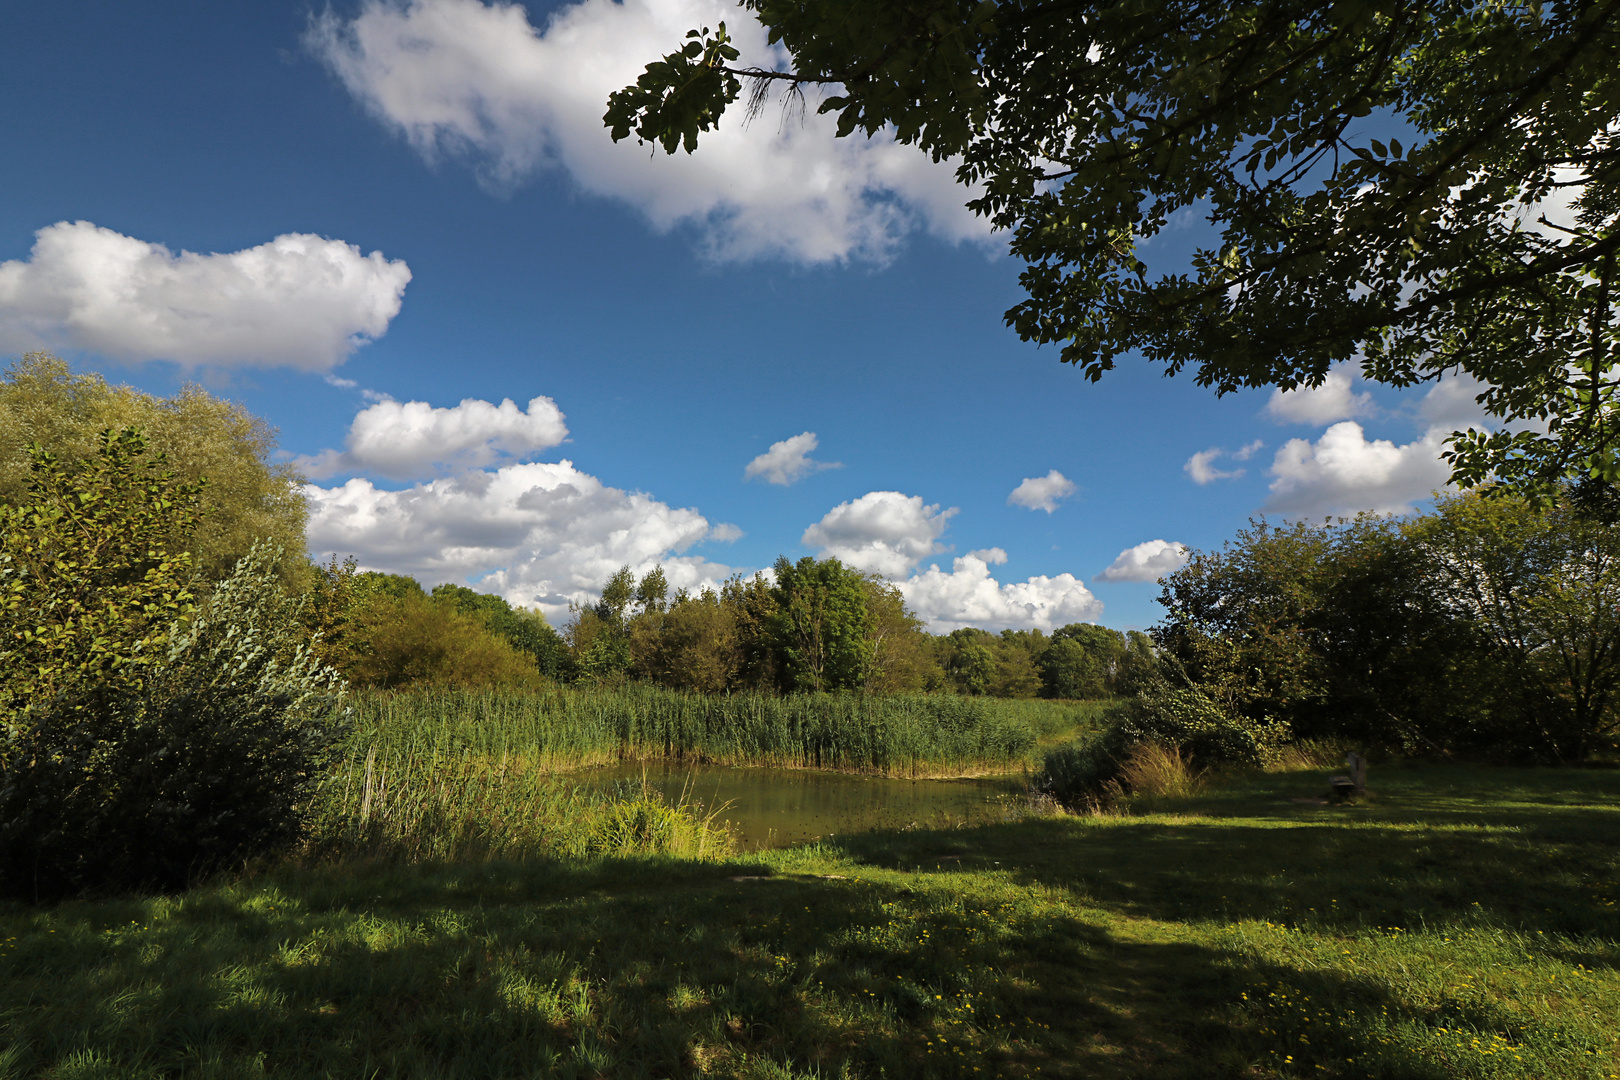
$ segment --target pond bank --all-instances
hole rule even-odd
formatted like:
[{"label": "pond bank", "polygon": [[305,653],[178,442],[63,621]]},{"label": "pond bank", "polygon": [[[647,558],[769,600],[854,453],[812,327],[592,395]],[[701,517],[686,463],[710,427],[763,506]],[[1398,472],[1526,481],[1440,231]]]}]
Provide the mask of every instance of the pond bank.
[{"label": "pond bank", "polygon": [[742,851],[764,850],[878,829],[949,828],[1003,821],[1021,799],[1028,782],[1021,773],[966,779],[900,779],[815,770],[718,766],[652,759],[568,774],[568,778],[594,790],[632,792],[644,785],[658,793],[668,805],[692,805],[700,816],[711,816],[728,825]]}]

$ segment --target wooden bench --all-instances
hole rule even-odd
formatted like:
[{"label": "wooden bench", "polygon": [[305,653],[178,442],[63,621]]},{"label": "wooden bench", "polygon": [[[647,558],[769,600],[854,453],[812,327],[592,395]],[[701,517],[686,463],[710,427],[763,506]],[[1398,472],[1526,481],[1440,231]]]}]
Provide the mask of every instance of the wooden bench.
[{"label": "wooden bench", "polygon": [[1343,801],[1355,796],[1364,794],[1366,789],[1366,762],[1362,756],[1351,751],[1347,756],[1346,763],[1350,769],[1349,774],[1329,777],[1331,795],[1335,801]]}]

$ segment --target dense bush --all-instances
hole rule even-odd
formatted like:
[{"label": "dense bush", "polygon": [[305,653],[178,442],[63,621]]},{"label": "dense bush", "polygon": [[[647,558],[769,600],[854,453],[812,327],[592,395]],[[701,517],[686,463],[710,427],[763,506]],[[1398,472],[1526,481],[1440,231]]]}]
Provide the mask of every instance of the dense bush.
[{"label": "dense bush", "polygon": [[459,612],[481,616],[486,629],[502,638],[519,652],[528,656],[540,674],[555,679],[565,668],[567,657],[566,644],[539,612],[526,609],[515,609],[501,597],[452,584],[441,584],[433,589],[431,594],[435,602],[452,604]]},{"label": "dense bush", "polygon": [[1257,722],[1227,709],[1195,685],[1176,686],[1167,681],[1160,681],[1141,692],[1104,734],[1104,747],[1118,757],[1140,743],[1154,743],[1179,750],[1200,767],[1260,767],[1273,761],[1292,733],[1287,722],[1264,719]]},{"label": "dense bush", "polygon": [[340,564],[334,555],[328,564],[315,566],[301,619],[314,638],[317,654],[357,687],[399,688],[433,686],[470,688],[496,686],[537,689],[565,663],[567,654],[560,638],[538,613],[512,608],[503,598],[453,585],[440,585],[430,597],[411,577],[359,570],[353,557]]},{"label": "dense bush", "polygon": [[[191,610],[193,562],[189,554],[172,546],[188,542],[196,524],[200,485],[180,483],[167,469],[163,455],[147,459],[147,441],[139,431],[103,432],[97,457],[68,465],[35,443],[27,500],[0,506],[0,716],[5,717],[7,742],[23,737],[35,712],[70,713],[89,708],[103,697],[139,691],[163,652],[173,621]],[[10,746],[0,747],[0,765],[14,756]]]},{"label": "dense bush", "polygon": [[1396,520],[1376,518],[1276,527],[1257,522],[1218,552],[1201,553],[1163,582],[1167,620],[1153,632],[1163,652],[1185,668],[1197,686],[1249,720],[1284,719],[1300,738],[1346,739],[1399,752],[1479,754],[1523,760],[1572,761],[1614,745],[1620,707],[1620,528],[1585,511],[1567,492],[1540,508],[1514,498],[1475,493],[1439,499],[1433,512]]},{"label": "dense bush", "polygon": [[[16,505],[26,501],[33,472],[28,447],[38,442],[70,467],[99,459],[101,433],[138,428],[182,484],[197,486],[200,518],[169,538],[169,551],[188,553],[203,588],[225,577],[258,538],[272,538],[292,552],[303,548],[307,510],[300,488],[302,479],[290,462],[276,462],[276,434],[265,422],[239,406],[189,384],[172,397],[157,398],[127,386],[112,385],[95,373],[74,373],[63,360],[44,353],[32,353],[9,365],[0,377],[0,503]],[[303,559],[288,559],[282,569],[286,585],[301,585],[306,574]]]},{"label": "dense bush", "polygon": [[1177,671],[1173,662],[1120,711],[1102,733],[1088,742],[1057,747],[1045,755],[1035,786],[1066,802],[1075,803],[1102,797],[1111,787],[1129,789],[1126,767],[1141,747],[1160,747],[1198,769],[1257,768],[1274,762],[1291,735],[1288,723],[1269,719],[1253,721],[1220,702]]},{"label": "dense bush", "polygon": [[191,615],[171,629],[165,655],[141,684],[76,700],[64,696],[21,714],[0,777],[0,892],[37,900],[100,887],[178,889],[195,877],[295,842],[305,827],[326,754],[339,734],[335,722],[340,680],[309,652],[298,618],[298,604],[280,588],[280,550],[260,543]]}]

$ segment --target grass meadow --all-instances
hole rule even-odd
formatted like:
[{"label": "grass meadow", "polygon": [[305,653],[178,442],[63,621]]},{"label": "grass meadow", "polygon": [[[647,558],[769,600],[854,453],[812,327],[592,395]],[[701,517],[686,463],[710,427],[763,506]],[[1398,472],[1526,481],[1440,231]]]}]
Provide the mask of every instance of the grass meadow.
[{"label": "grass meadow", "polygon": [[876,833],[764,854],[514,855],[466,849],[457,858],[407,857],[397,849],[297,858],[171,897],[70,902],[53,908],[0,907],[0,1077],[884,1077],[1607,1078],[1620,1075],[1620,771],[1403,765],[1373,768],[1370,797],[1354,805],[1317,805],[1322,770],[1255,774],[1187,795],[1125,801],[1111,814],[1027,816],[973,829]]}]

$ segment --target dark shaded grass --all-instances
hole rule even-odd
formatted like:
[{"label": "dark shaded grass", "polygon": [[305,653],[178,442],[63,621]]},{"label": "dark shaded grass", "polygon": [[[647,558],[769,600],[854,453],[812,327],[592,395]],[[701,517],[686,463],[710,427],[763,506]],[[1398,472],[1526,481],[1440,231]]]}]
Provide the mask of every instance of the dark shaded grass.
[{"label": "dark shaded grass", "polygon": [[1360,806],[1320,808],[1287,801],[1317,793],[1321,775],[1262,776],[1155,814],[1035,819],[967,830],[891,832],[715,864],[654,857],[612,860],[287,866],[175,898],[0,909],[0,1044],[12,1044],[14,1076],[826,1077],[1606,1077],[1620,1072],[1613,1018],[1620,1013],[1619,773],[1404,767],[1375,771],[1372,798]]}]

